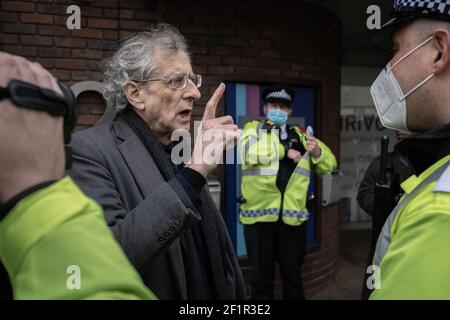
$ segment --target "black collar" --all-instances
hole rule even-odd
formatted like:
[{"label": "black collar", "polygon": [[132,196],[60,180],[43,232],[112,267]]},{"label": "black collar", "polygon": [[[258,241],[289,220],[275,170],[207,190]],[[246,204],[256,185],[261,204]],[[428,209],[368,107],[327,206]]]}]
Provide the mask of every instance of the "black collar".
[{"label": "black collar", "polygon": [[417,176],[435,163],[444,157],[450,154],[450,123],[442,126],[420,134],[411,137],[403,140],[396,145],[395,149],[399,151],[407,157],[415,169]]}]

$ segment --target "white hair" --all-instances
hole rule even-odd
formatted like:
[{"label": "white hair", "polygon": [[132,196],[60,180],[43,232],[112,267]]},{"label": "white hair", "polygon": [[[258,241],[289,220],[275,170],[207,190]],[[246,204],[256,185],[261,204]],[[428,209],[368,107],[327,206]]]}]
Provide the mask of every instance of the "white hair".
[{"label": "white hair", "polygon": [[143,80],[148,78],[155,69],[154,60],[154,55],[157,50],[162,50],[172,52],[182,51],[189,55],[187,43],[185,39],[176,28],[168,24],[160,23],[151,28],[150,30],[139,33],[124,42],[111,58],[107,59],[104,63],[105,67],[104,76],[104,90],[103,94],[108,106],[115,108],[118,112],[125,109],[128,103],[127,98],[123,91],[123,87],[131,80]]}]

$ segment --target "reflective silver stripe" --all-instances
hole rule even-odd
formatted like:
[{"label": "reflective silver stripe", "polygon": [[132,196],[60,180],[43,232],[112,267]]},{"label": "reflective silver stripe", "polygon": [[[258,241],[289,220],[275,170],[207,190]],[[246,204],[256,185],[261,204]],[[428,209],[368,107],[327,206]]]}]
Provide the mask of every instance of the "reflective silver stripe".
[{"label": "reflective silver stripe", "polygon": [[259,120],[257,126],[256,130],[257,128],[257,133],[259,133],[259,130],[262,129],[263,125],[264,124],[260,121]]},{"label": "reflective silver stripe", "polygon": [[433,190],[433,192],[445,192],[450,193],[450,164],[440,178]]},{"label": "reflective silver stripe", "polygon": [[307,161],[308,163],[310,160],[310,155],[308,152],[303,155],[303,159]]},{"label": "reflective silver stripe", "polygon": [[262,169],[250,169],[242,170],[242,176],[276,176],[278,170],[274,169],[260,168]]},{"label": "reflective silver stripe", "polygon": [[412,197],[413,197],[424,188],[433,182],[437,181],[441,176],[450,166],[450,159],[448,162],[439,167],[436,171],[415,187],[413,191],[411,192],[400,201],[391,213],[383,227],[381,232],[377,241],[376,247],[373,259],[373,264],[379,266],[389,247],[391,241],[390,237],[391,231],[391,226],[396,216]]},{"label": "reflective silver stripe", "polygon": [[310,170],[305,168],[300,167],[296,167],[294,170],[295,173],[308,177],[310,177]]},{"label": "reflective silver stripe", "polygon": [[249,136],[249,140],[244,144],[244,148],[243,150],[244,154],[249,151],[249,150],[252,146],[258,142],[258,138],[254,136]]}]

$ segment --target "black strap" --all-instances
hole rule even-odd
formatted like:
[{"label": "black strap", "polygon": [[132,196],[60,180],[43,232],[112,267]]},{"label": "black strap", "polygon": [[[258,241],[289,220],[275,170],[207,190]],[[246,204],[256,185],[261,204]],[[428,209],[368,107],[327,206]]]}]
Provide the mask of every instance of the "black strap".
[{"label": "black strap", "polygon": [[69,108],[68,101],[62,96],[51,90],[39,87],[35,85],[18,80],[11,80],[6,88],[2,88],[2,99],[9,98],[13,104],[19,107],[48,112],[50,114],[56,116],[67,116]]}]

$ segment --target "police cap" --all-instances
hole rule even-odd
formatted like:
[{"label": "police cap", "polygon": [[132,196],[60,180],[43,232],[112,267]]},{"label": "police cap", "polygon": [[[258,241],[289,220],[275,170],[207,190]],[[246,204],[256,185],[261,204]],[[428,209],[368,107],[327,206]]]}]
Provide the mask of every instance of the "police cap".
[{"label": "police cap", "polygon": [[450,0],[395,0],[393,6],[393,11],[392,9],[390,20],[369,36],[369,42],[380,47],[388,49],[392,49],[392,34],[394,27],[400,23],[410,21],[417,18],[421,18],[450,21]]},{"label": "police cap", "polygon": [[286,105],[290,107],[292,102],[293,101],[295,97],[295,93],[292,89],[287,86],[281,85],[275,85],[277,86],[272,86],[267,88],[262,91],[262,98],[265,103],[274,102],[278,102]]}]

